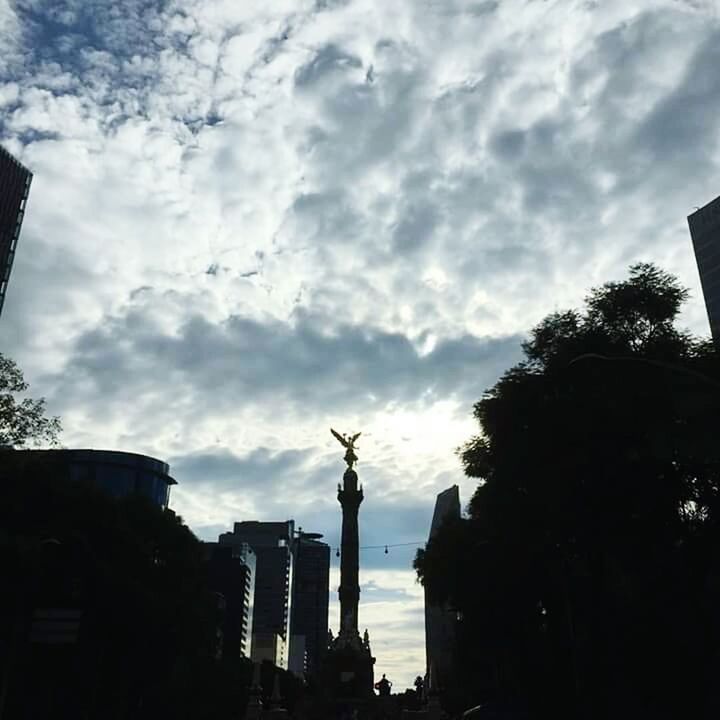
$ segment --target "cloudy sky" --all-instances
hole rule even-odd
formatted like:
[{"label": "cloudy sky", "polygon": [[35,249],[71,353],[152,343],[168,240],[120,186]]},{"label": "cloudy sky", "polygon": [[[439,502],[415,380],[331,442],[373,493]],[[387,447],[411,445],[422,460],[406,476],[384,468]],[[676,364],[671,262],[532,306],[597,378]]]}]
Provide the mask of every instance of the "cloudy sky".
[{"label": "cloudy sky", "polygon": [[[720,193],[720,0],[198,0],[0,0],[0,142],[35,172],[30,201],[0,327],[0,347],[23,367],[34,391],[64,420],[64,445],[138,451],[168,460],[178,481],[171,502],[200,537],[213,538],[237,519],[291,519],[337,544],[340,516],[334,490],[343,470],[342,451],[328,430],[361,431],[359,472],[367,493],[361,514],[361,544],[410,543],[426,538],[435,494],[456,482],[466,503],[474,486],[462,474],[453,450],[472,434],[471,405],[519,357],[522,335],[548,312],[578,305],[590,286],[622,277],[629,263],[648,259],[677,274],[694,294],[682,321],[695,332],[708,333],[685,217]],[[361,626],[369,626],[378,665],[401,688],[424,668],[422,593],[410,568],[414,548],[363,551]]]}]

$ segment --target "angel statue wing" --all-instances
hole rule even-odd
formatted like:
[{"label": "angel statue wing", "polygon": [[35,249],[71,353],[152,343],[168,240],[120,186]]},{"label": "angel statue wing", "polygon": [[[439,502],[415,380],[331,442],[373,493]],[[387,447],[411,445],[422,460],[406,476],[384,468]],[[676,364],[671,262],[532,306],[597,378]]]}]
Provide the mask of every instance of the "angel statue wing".
[{"label": "angel statue wing", "polygon": [[359,432],[352,436],[352,437],[349,442],[350,446],[352,447],[357,439],[357,438],[363,433]]},{"label": "angel statue wing", "polygon": [[347,448],[348,447],[348,443],[345,438],[333,429],[331,428],[331,432],[335,437],[343,446]]}]

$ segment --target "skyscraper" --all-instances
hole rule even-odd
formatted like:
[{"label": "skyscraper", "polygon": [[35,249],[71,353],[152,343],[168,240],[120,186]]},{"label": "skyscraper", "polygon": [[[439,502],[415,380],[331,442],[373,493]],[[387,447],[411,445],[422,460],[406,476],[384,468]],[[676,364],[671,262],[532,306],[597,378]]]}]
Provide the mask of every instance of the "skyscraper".
[{"label": "skyscraper", "polygon": [[289,520],[284,522],[270,522],[248,521],[235,523],[233,531],[221,534],[219,540],[220,545],[239,546],[246,543],[255,552],[256,570],[251,659],[256,662],[268,660],[279,667],[287,669],[292,602],[291,595],[293,562],[291,549],[294,535],[294,522]]},{"label": "skyscraper", "polygon": [[697,263],[712,335],[716,346],[720,349],[720,196],[707,205],[699,209],[688,217],[688,221]]},{"label": "skyscraper", "polygon": [[[446,687],[450,679],[454,674],[453,668],[457,626],[456,613],[452,610],[442,605],[433,604],[428,600],[426,591],[425,605],[426,656],[428,673],[433,669],[435,677],[442,687]],[[461,518],[461,512],[458,485],[453,486],[437,495],[429,536],[430,540],[436,534],[445,521]]]},{"label": "skyscraper", "polygon": [[301,532],[293,547],[294,553],[293,592],[291,622],[291,637],[289,670],[301,675],[304,669],[310,674],[316,674],[320,668],[327,645],[328,629],[329,574],[330,560],[330,547],[326,544],[314,539],[305,538]]},{"label": "skyscraper", "polygon": [[15,159],[10,153],[0,147],[0,315],[1,315],[20,231],[32,177],[32,173]]},{"label": "skyscraper", "polygon": [[215,543],[205,543],[208,560],[209,579],[212,589],[224,597],[225,611],[222,620],[222,657],[228,659],[251,656],[251,647],[253,623],[256,568],[256,559],[253,550],[245,543],[222,545]]}]

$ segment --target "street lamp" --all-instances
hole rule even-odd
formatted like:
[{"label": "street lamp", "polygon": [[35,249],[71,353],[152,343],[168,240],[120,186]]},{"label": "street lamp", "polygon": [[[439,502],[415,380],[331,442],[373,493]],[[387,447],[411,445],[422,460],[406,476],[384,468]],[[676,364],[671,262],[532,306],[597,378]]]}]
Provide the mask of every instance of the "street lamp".
[{"label": "street lamp", "polygon": [[323,538],[324,536],[322,533],[304,532],[300,526],[298,529],[293,531],[294,534],[297,535],[297,540],[309,539],[314,540]]}]

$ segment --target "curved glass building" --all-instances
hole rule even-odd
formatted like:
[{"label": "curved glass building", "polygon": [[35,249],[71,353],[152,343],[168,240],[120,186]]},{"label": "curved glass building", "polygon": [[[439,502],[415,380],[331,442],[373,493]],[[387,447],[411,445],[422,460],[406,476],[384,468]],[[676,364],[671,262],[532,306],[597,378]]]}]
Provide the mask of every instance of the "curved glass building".
[{"label": "curved glass building", "polygon": [[144,496],[163,509],[168,506],[170,489],[177,482],[170,476],[168,464],[155,458],[134,453],[116,451],[84,449],[20,450],[7,449],[2,452],[11,453],[14,467],[27,468],[35,464],[51,464],[71,480],[89,483],[101,489],[113,497],[121,497],[136,493]]}]

